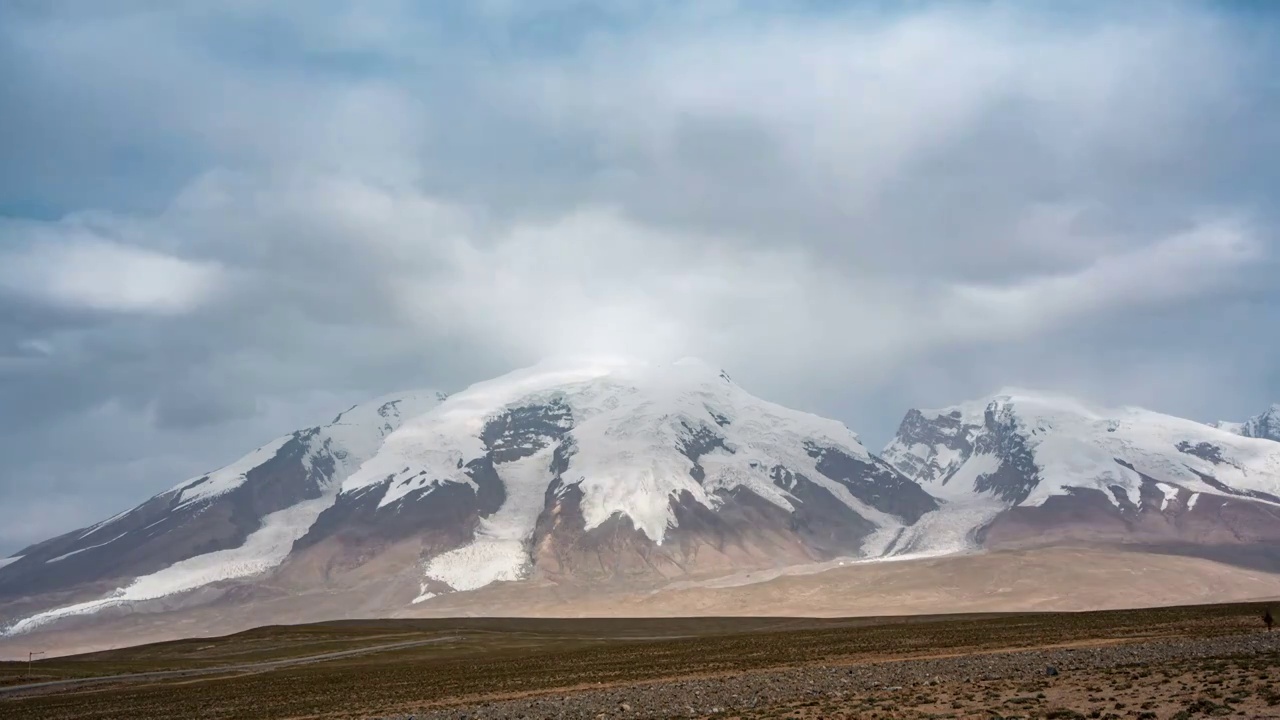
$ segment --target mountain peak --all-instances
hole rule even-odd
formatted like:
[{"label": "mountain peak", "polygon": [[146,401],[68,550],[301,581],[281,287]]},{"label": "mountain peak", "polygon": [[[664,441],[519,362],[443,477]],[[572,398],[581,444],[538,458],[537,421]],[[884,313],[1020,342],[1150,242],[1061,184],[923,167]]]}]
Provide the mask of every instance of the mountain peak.
[{"label": "mountain peak", "polygon": [[1108,414],[1107,410],[1064,393],[1013,386],[1006,386],[984,397],[941,408],[919,409],[918,413],[926,418],[955,417],[970,423],[981,423],[988,410],[999,411],[1010,408],[1017,414],[1035,415],[1050,412],[1060,412],[1089,417],[1095,417]]},{"label": "mountain peak", "polygon": [[1269,409],[1245,421],[1218,421],[1210,424],[1210,426],[1242,437],[1271,440],[1280,442],[1280,403],[1273,403]]},{"label": "mountain peak", "polygon": [[[617,357],[555,358],[471,386],[446,397],[427,391],[387,396],[340,412],[331,423],[285,435],[226,468],[183,484],[97,526],[46,541],[0,571],[0,590],[39,586],[48,593],[92,583],[119,582],[111,594],[27,616],[7,628],[14,635],[66,618],[137,606],[206,587],[211,598],[223,587],[289,577],[326,594],[336,584],[354,588],[383,575],[402,607],[441,595],[534,577],[608,578],[668,577],[741,563],[770,566],[854,556],[877,557],[894,551],[907,528],[939,507],[928,493],[870,454],[845,424],[767,402],[748,393],[712,364],[688,357],[669,364]],[[405,594],[404,581],[415,582],[414,594]]]},{"label": "mountain peak", "polygon": [[1043,503],[1049,497],[1081,490],[1097,490],[1119,507],[1139,506],[1149,477],[1166,482],[1165,488],[1180,488],[1196,493],[1272,498],[1280,491],[1280,451],[1262,452],[1247,439],[1235,438],[1218,430],[1226,430],[1248,438],[1280,436],[1280,425],[1264,414],[1237,426],[1219,425],[1217,431],[1197,422],[1135,407],[1103,408],[1059,394],[1007,388],[988,398],[938,410],[909,414],[882,456],[900,472],[930,487],[944,499],[966,501],[978,496],[994,496],[1016,505]]},{"label": "mountain peak", "polygon": [[[670,364],[607,356],[603,358],[558,358],[473,385],[451,396],[438,407],[410,421],[388,439],[378,454],[345,481],[344,493],[379,484],[388,476],[401,476],[403,467],[416,470],[414,476],[399,480],[381,496],[382,506],[446,482],[472,484],[470,462],[492,451],[491,427],[516,416],[540,424],[539,437],[526,438],[519,459],[560,443],[571,427],[581,487],[597,489],[583,509],[589,531],[617,513],[626,516],[650,539],[660,544],[674,518],[663,497],[687,492],[700,503],[711,506],[717,501],[708,493],[708,477],[690,485],[688,449],[658,459],[653,453],[709,444],[696,457],[719,450],[743,458],[748,445],[754,444],[756,470],[781,463],[781,456],[771,457],[770,446],[803,448],[805,442],[835,448],[863,463],[871,460],[856,435],[841,423],[762,401],[727,380],[727,375],[710,364],[690,357]],[[615,493],[617,485],[648,488],[658,499],[652,507],[636,507],[633,491]],[[738,421],[768,422],[771,436],[748,440]],[[607,449],[601,457],[588,450]],[[806,465],[796,457],[789,465]],[[766,495],[774,491],[756,488]]]},{"label": "mountain peak", "polygon": [[[136,612],[178,612],[216,602],[238,608],[221,616],[262,620],[278,611],[254,604],[283,590],[300,595],[289,621],[399,612],[428,613],[470,602],[439,597],[503,582],[663,584],[676,578],[832,561],[942,554],[1054,541],[1184,543],[1277,541],[1274,507],[1280,506],[1280,444],[1250,439],[1271,432],[1280,407],[1239,425],[1237,434],[1137,408],[1107,409],[1052,391],[1007,386],[984,398],[938,410],[909,412],[883,457],[872,456],[844,424],[753,397],[713,364],[693,358],[663,362],[611,356],[553,358],[447,395],[427,390],[392,394],[341,411],[328,423],[282,436],[225,468],[190,480],[102,523],[33,545],[0,566],[0,614],[7,599],[22,598],[0,635],[34,631],[51,623]],[[476,595],[476,612],[484,612],[485,595]]]}]

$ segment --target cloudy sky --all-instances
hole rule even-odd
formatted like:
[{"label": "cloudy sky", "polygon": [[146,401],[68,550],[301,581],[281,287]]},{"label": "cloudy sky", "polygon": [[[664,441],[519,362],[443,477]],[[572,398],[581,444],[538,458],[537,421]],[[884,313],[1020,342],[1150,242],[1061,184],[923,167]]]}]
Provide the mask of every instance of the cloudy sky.
[{"label": "cloudy sky", "polygon": [[280,0],[276,1],[14,0],[0,4],[0,520],[0,553],[98,519],[362,399],[409,386],[453,390],[552,354],[601,353],[711,360],[756,394],[843,420],[875,448],[887,441],[906,407],[944,405],[1015,385],[1066,391],[1106,404],[1136,404],[1201,419],[1244,418],[1280,399],[1280,96],[1280,19],[1264,3],[762,2]]}]

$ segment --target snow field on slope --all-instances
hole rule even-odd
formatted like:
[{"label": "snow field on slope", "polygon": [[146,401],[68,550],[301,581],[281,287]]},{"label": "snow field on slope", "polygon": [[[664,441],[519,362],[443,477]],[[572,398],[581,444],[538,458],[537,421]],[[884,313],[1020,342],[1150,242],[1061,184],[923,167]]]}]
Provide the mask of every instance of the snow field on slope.
[{"label": "snow field on slope", "polygon": [[602,361],[562,367],[546,364],[514,372],[496,379],[475,384],[451,396],[429,411],[407,420],[394,432],[388,435],[376,454],[343,482],[342,492],[350,492],[379,483],[388,477],[404,474],[404,469],[409,467],[408,482],[394,482],[381,499],[379,507],[391,504],[411,493],[434,483],[451,482],[474,485],[464,468],[466,462],[483,456],[486,451],[480,436],[486,422],[506,407],[516,405],[521,398],[541,393],[549,399],[554,388],[582,383],[607,375],[618,365],[618,361]]},{"label": "snow field on slope", "polygon": [[[1140,476],[1115,462],[1116,457],[1133,465],[1137,471],[1161,483],[1183,487],[1194,492],[1228,495],[1202,480],[1197,471],[1233,488],[1280,495],[1280,444],[1264,440],[1245,438],[1192,421],[1134,408],[1115,410],[1092,410],[1075,403],[1064,408],[1050,400],[1017,398],[1015,410],[1045,481],[1028,497],[1029,504],[1039,504],[1066,485],[1106,489],[1113,484],[1122,486],[1135,506],[1139,501]],[[1194,448],[1202,442],[1221,450],[1223,462],[1217,463],[1178,449],[1184,441]]]},{"label": "snow field on slope", "polygon": [[[355,471],[361,463],[376,452],[384,437],[398,427],[403,417],[421,414],[438,404],[436,393],[428,391],[414,391],[385,397],[355,406],[336,417],[333,423],[323,426],[304,462],[308,471],[324,439],[329,438],[332,450],[342,450],[333,458],[343,478]],[[209,499],[233,490],[245,482],[247,473],[272,459],[294,435],[287,435],[275,439],[226,466],[207,474],[208,480],[195,487],[181,492],[178,507]],[[169,491],[175,492],[206,476],[202,475],[184,481]],[[108,525],[110,519],[91,531]]]},{"label": "snow field on slope", "polygon": [[937,481],[920,483],[928,492],[941,501],[941,506],[937,511],[925,514],[916,524],[906,528],[894,547],[894,552],[883,559],[911,559],[969,552],[978,548],[973,536],[978,528],[988,523],[1007,507],[1004,502],[990,495],[977,492],[974,486],[979,479],[999,469],[1000,459],[991,454],[974,454],[948,478],[945,474]]},{"label": "snow field on slope", "polygon": [[334,494],[303,502],[263,517],[263,527],[248,536],[242,546],[196,556],[169,566],[155,573],[137,578],[130,585],[118,589],[107,597],[42,612],[21,620],[4,630],[4,635],[18,635],[61,618],[92,613],[100,610],[163,597],[199,588],[215,582],[256,575],[279,565],[289,553],[295,540],[302,537],[322,511],[334,502]]},{"label": "snow field on slope", "polygon": [[[1140,502],[1141,472],[1160,483],[1168,501],[1179,486],[1195,493],[1228,494],[1201,480],[1196,471],[1212,477],[1233,488],[1280,495],[1280,443],[1237,436],[1229,430],[1136,408],[1107,409],[1095,408],[1071,398],[1022,390],[1007,390],[988,400],[970,402],[940,410],[921,411],[929,419],[960,411],[964,423],[982,426],[987,409],[1012,418],[1038,466],[1041,480],[1022,504],[1037,505],[1071,487],[1100,489],[1118,507],[1110,486],[1119,486],[1136,506]],[[975,455],[967,459],[946,484],[921,482],[935,496],[959,502],[977,477],[994,471],[998,465],[992,456]],[[924,463],[934,454],[941,456],[948,448],[917,445],[905,447],[896,439],[885,451],[886,458],[912,456]],[[1183,441],[1194,447],[1204,442],[1221,450],[1224,462],[1218,464],[1178,449]],[[1117,458],[1132,464],[1137,472],[1116,463]]]},{"label": "snow field on slope", "polygon": [[927,490],[937,498],[954,503],[963,503],[982,496],[975,488],[976,482],[981,478],[997,471],[1002,463],[996,455],[978,453],[971,456],[949,477],[942,481],[924,484]]},{"label": "snow field on slope", "polygon": [[137,508],[131,508],[122,511],[111,517],[87,528],[76,540],[81,540],[101,530],[132,512]]},{"label": "snow field on slope", "polygon": [[[842,425],[761,401],[717,377],[695,382],[663,386],[667,393],[643,392],[643,403],[628,403],[626,398],[614,409],[590,417],[573,430],[579,451],[572,459],[564,481],[579,482],[584,493],[583,512],[588,530],[597,527],[617,512],[627,516],[648,537],[659,545],[675,522],[669,500],[686,492],[705,507],[715,508],[719,503],[714,491],[745,488],[787,510],[794,509],[788,495],[775,485],[768,473],[779,464],[825,488],[850,507],[877,525],[901,525],[900,521],[878,511],[853,497],[845,486],[823,476],[803,446],[807,440],[838,448],[852,457],[870,462],[870,457],[855,435]],[[724,438],[725,451],[717,448],[698,459],[706,475],[700,483],[691,476],[693,463],[677,449],[687,431],[685,424],[695,428],[706,426]],[[710,415],[711,410],[728,420],[728,426],[717,426]]]},{"label": "snow field on slope", "polygon": [[[463,467],[486,452],[479,437],[485,423],[509,408],[559,401],[569,405],[575,422],[572,435],[576,450],[563,481],[578,484],[583,492],[582,511],[589,531],[616,514],[624,515],[651,540],[660,544],[674,520],[670,500],[686,490],[701,504],[713,508],[717,503],[708,491],[744,486],[789,510],[791,506],[767,476],[773,465],[783,465],[828,488],[844,502],[877,524],[900,524],[852,497],[845,487],[821,476],[802,445],[807,440],[839,448],[854,458],[871,459],[854,434],[842,424],[761,401],[729,382],[715,369],[692,359],[669,365],[607,359],[566,364],[547,363],[469,387],[390,435],[377,455],[343,484],[346,492],[406,474],[410,482],[394,482],[380,502],[383,506],[434,482],[472,483]],[[701,485],[689,475],[693,464],[678,448],[688,430],[684,425],[714,429],[737,454],[717,452],[705,456],[706,477]],[[727,427],[718,427],[712,416],[713,411],[730,421]],[[551,480],[549,469],[539,481],[541,492]]]},{"label": "snow field on slope", "polygon": [[[381,397],[355,406],[337,416],[332,423],[323,427],[320,436],[315,440],[321,443],[328,437],[335,464],[335,478],[343,482],[376,454],[386,438],[402,426],[404,422],[429,411],[440,404],[439,394],[433,391],[413,391]],[[304,461],[309,471],[318,446],[313,445],[313,452],[308,454]]]},{"label": "snow field on slope", "polygon": [[975,538],[976,531],[989,523],[998,515],[1006,509],[1006,505],[998,499],[980,495],[966,500],[944,501],[937,511],[925,514],[913,525],[906,528],[891,553],[871,560],[904,560],[966,553],[977,551],[979,546]]},{"label": "snow field on slope", "polygon": [[175,509],[228,492],[245,482],[247,473],[255,468],[272,459],[276,454],[293,436],[287,435],[273,440],[225,467],[207,474],[207,479],[198,485],[187,490],[181,489],[206,476],[202,475],[187,480],[171,489],[170,492],[180,492]]},{"label": "snow field on slope", "polygon": [[[870,463],[871,455],[843,424],[759,400],[734,385],[713,368],[695,360],[668,365],[608,360],[568,364],[546,363],[464,389],[389,435],[380,450],[342,485],[348,493],[394,478],[379,503],[386,506],[417,490],[448,481],[476,486],[466,471],[467,464],[488,452],[480,436],[487,423],[510,409],[556,403],[568,406],[574,422],[566,439],[574,449],[562,479],[566,485],[579,485],[586,531],[595,529],[617,514],[625,517],[652,541],[660,545],[676,522],[671,502],[685,493],[706,507],[715,508],[721,502],[715,491],[744,487],[787,510],[794,509],[789,495],[773,484],[769,472],[778,464],[805,476],[884,531],[875,536],[885,546],[903,523],[855,499],[845,486],[821,475],[805,448],[806,441],[837,448],[853,457]],[[424,577],[463,591],[522,577],[529,564],[526,543],[545,504],[545,492],[555,476],[550,470],[554,442],[532,457],[496,466],[508,496],[500,510],[483,522],[473,542],[426,561]],[[713,448],[698,458],[705,474],[701,483],[692,478],[693,461],[679,450],[692,432],[706,429],[723,437],[726,449]],[[430,598],[425,588],[415,603]]]},{"label": "snow field on slope", "polygon": [[423,571],[427,578],[445,583],[455,590],[473,590],[498,581],[515,581],[524,577],[531,563],[526,541],[532,536],[537,520],[543,509],[545,493],[549,480],[549,467],[552,457],[552,447],[532,455],[496,467],[506,491],[506,500],[497,512],[481,520],[471,543],[429,559]]},{"label": "snow field on slope", "polygon": [[108,545],[118,539],[129,533],[125,532],[118,535],[104,542],[78,549],[46,560],[45,563],[50,563],[57,562],[62,560],[84,552]]},{"label": "snow field on slope", "polygon": [[[816,462],[804,449],[806,440],[838,448],[854,458],[871,461],[855,435],[841,424],[758,400],[705,366],[689,363],[623,377],[641,391],[637,393],[626,384],[592,398],[593,402],[583,408],[573,435],[578,452],[571,458],[564,482],[581,484],[586,529],[596,528],[618,512],[628,517],[650,540],[660,544],[675,521],[670,501],[686,492],[697,502],[710,509],[720,504],[713,492],[743,487],[789,511],[793,509],[787,495],[774,485],[768,473],[779,464],[828,489],[843,502],[877,525],[901,523],[855,499],[844,486],[817,473]],[[693,462],[678,450],[690,429],[706,428],[723,437],[726,449],[714,449],[698,458],[705,474],[701,484],[692,477]],[[720,427],[711,414],[723,417],[729,424]]]},{"label": "snow field on slope", "polygon": [[13,556],[15,557],[4,558],[0,558],[0,569],[6,566],[14,563],[22,559],[23,556]]}]

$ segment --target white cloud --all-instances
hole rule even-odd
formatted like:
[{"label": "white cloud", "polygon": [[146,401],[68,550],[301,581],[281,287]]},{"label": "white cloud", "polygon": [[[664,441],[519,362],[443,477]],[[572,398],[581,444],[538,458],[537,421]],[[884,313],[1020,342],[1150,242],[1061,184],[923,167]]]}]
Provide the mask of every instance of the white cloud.
[{"label": "white cloud", "polygon": [[1265,258],[1267,247],[1235,220],[1220,219],[1199,224],[1190,230],[1131,249],[1098,257],[1078,272],[1026,278],[1007,285],[956,285],[943,301],[947,312],[941,324],[979,335],[1018,334],[1037,331],[1075,317],[1113,316],[1117,311],[1175,303],[1233,285],[1244,268]]},{"label": "white cloud", "polygon": [[[1017,341],[1087,320],[1111,323],[1126,312],[1193,300],[1234,286],[1245,268],[1265,257],[1266,248],[1241,221],[1217,217],[1166,236],[1092,236],[1071,230],[1070,213],[1059,208],[1046,225],[1041,208],[1030,209],[1028,228],[1050,227],[1075,248],[1067,257],[1076,268],[1052,273],[1025,272],[1011,280],[985,283],[868,271],[843,263],[829,263],[821,248],[802,245],[775,247],[736,243],[734,238],[642,223],[613,207],[587,206],[547,218],[495,223],[482,211],[407,187],[389,188],[337,177],[297,183],[244,185],[210,176],[184,195],[182,213],[164,213],[143,234],[167,235],[170,222],[203,228],[217,238],[224,218],[235,218],[236,234],[246,241],[274,239],[280,258],[339,257],[350,259],[339,286],[326,286],[326,293],[365,297],[382,322],[408,325],[426,347],[446,339],[461,339],[476,351],[522,363],[557,354],[621,354],[671,358],[689,354],[730,360],[766,374],[817,371],[825,378],[842,374],[873,378],[912,358],[952,346]],[[309,268],[292,261],[293,282],[313,283],[328,264]],[[286,237],[279,228],[316,230]]]},{"label": "white cloud", "polygon": [[145,249],[82,235],[62,241],[47,241],[0,256],[0,287],[35,300],[67,308],[124,313],[177,314],[188,312],[210,299],[223,283],[223,270],[215,263],[190,261]]},{"label": "white cloud", "polygon": [[[1241,39],[1211,16],[1191,9],[1053,22],[1033,12],[1002,5],[928,5],[916,12],[725,21],[711,26],[658,25],[642,32],[586,44],[576,53],[500,75],[497,101],[517,99],[522,115],[558,137],[575,137],[601,165],[588,191],[649,221],[690,224],[765,244],[796,243],[823,248],[833,259],[864,266],[944,275],[1043,262],[1044,243],[1016,241],[1017,224],[1028,207],[1046,202],[1113,207],[1121,198],[1172,181],[1160,168],[1183,165],[1205,135],[1230,122],[1244,90],[1236,70],[1248,51]],[[1148,210],[1135,206],[1121,211],[1136,216]]]},{"label": "white cloud", "polygon": [[[911,404],[944,404],[1011,383],[1086,390],[1104,405],[1159,399],[1162,411],[1244,415],[1274,388],[1274,282],[1260,277],[1274,260],[1276,167],[1257,161],[1278,151],[1272,38],[1205,5],[1080,4],[1065,14],[1011,3],[917,3],[880,10],[777,12],[746,3],[613,3],[600,17],[600,3],[494,3],[445,17],[393,0],[336,13],[307,2],[237,3],[175,3],[141,12],[66,4],[0,11],[0,104],[12,109],[0,147],[0,192],[7,208],[71,219],[0,226],[0,408],[28,434],[0,438],[17,478],[65,443],[42,423],[84,418],[83,442],[57,475],[88,484],[110,453],[208,465],[278,434],[349,401],[416,384],[451,389],[551,354],[699,355],[722,364],[759,395],[837,417],[874,436]],[[88,413],[115,400],[153,433],[103,433],[120,422]],[[173,484],[166,468],[117,468],[113,477],[153,489]],[[0,502],[41,491],[23,479],[0,483]],[[1228,328],[1214,315],[1231,311],[1262,331]]]}]

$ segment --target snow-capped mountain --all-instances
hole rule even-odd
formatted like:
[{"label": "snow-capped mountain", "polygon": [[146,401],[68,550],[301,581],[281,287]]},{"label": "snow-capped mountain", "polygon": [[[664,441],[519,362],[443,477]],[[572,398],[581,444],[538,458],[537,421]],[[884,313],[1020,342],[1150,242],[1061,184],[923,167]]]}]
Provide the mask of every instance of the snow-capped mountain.
[{"label": "snow-capped mountain", "polygon": [[649,581],[852,556],[878,557],[895,552],[899,537],[939,505],[926,491],[871,454],[843,424],[759,400],[733,383],[725,373],[695,360],[661,366],[620,360],[546,364],[473,386],[451,396],[412,392],[357,406],[326,424],[276,439],[221,470],[184,482],[118,517],[28,548],[0,571],[0,602],[10,597],[8,634],[24,633],[62,620],[113,611],[181,607],[228,598],[250,604],[285,594],[336,593],[358,587],[362,599],[376,595],[379,613],[500,582],[537,579],[556,582]]},{"label": "snow-capped mountain", "polygon": [[1052,394],[1013,390],[943,410],[910,410],[881,458],[870,453],[844,424],[757,399],[712,366],[693,360],[664,365],[619,360],[543,363],[451,394],[405,392],[351,408],[330,422],[275,439],[222,469],[189,479],[102,523],[36,544],[0,562],[0,644],[30,632],[147,632],[149,639],[183,636],[192,627],[229,632],[261,624],[389,615],[519,613],[528,590],[554,599],[555,614],[574,614],[571,598],[648,597],[657,592],[862,562],[1061,543],[1137,547],[1158,552],[1280,561],[1280,443],[1272,439],[1277,409],[1242,424],[1217,427],[1134,408],[1104,409]]},{"label": "snow-capped mountain", "polygon": [[[179,594],[215,583],[260,575],[284,563],[294,543],[338,497],[343,482],[377,451],[383,440],[397,429],[405,417],[415,416],[439,404],[445,396],[431,392],[402,394],[355,406],[335,417],[329,424],[302,430],[277,438],[221,469],[185,481],[130,510],[93,525],[26,548],[0,568],[0,598],[29,596],[91,598],[63,607],[56,616],[80,614]],[[34,623],[54,618],[39,616]]]},{"label": "snow-capped mountain", "polygon": [[1225,430],[1244,437],[1264,439],[1280,442],[1280,403],[1272,404],[1267,411],[1242,422],[1221,421],[1211,424],[1216,428]]},{"label": "snow-capped mountain", "polygon": [[972,541],[986,544],[1051,542],[1066,538],[1091,541],[1247,543],[1280,540],[1280,443],[1138,408],[1106,409],[1052,394],[1009,389],[987,399],[938,410],[908,411],[895,438],[882,453],[885,460],[945,503],[940,516],[966,508],[980,520],[972,526]]}]

